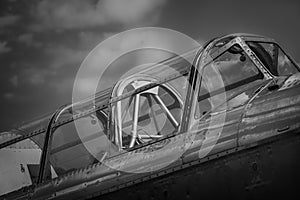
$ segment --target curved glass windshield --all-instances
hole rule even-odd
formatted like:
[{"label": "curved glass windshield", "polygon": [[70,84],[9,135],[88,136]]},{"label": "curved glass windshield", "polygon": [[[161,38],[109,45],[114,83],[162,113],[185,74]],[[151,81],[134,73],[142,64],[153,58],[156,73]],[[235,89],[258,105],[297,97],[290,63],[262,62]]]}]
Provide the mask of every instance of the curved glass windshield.
[{"label": "curved glass windshield", "polygon": [[98,162],[104,157],[108,150],[108,142],[106,129],[107,117],[104,111],[98,111],[97,112],[77,119],[76,120],[66,124],[59,127],[54,131],[53,136],[50,152],[50,163],[56,173],[60,175]]},{"label": "curved glass windshield", "polygon": [[264,65],[273,75],[278,76],[284,76],[293,74],[299,72],[298,68],[293,62],[278,45],[274,43],[254,42],[249,42],[247,43],[251,49],[257,56]]},{"label": "curved glass windshield", "polygon": [[196,115],[195,117],[198,118],[210,111],[215,110],[219,106],[226,102],[222,93],[226,91],[226,97],[228,98],[234,95],[236,88],[240,88],[251,82],[261,79],[263,79],[263,75],[258,69],[252,61],[242,49],[239,45],[236,44],[220,55],[207,65],[203,69],[201,76],[201,82],[200,89],[198,97],[198,101]]}]

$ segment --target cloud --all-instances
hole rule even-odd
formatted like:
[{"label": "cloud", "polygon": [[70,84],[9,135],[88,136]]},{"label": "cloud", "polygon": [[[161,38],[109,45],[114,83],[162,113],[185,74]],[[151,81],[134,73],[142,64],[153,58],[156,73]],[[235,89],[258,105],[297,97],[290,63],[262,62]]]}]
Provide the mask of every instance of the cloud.
[{"label": "cloud", "polygon": [[38,42],[33,39],[33,34],[31,33],[26,33],[24,34],[23,34],[18,37],[18,41],[25,44],[30,47],[41,47],[42,45],[42,43]]},{"label": "cloud", "polygon": [[8,16],[4,16],[0,17],[0,28],[4,28],[3,27],[15,24],[19,19],[19,18],[18,16],[10,15],[6,15]]},{"label": "cloud", "polygon": [[91,50],[93,48],[101,42],[108,38],[109,37],[115,35],[116,33],[109,32],[105,32],[101,33],[94,31],[83,31],[78,33],[78,37],[79,41],[78,42],[81,48],[83,49],[87,49]]},{"label": "cloud", "polygon": [[88,51],[73,49],[65,46],[59,45],[54,45],[45,47],[44,54],[44,60],[47,60],[47,64],[40,64],[44,67],[42,67],[36,63],[22,63],[23,68],[19,71],[18,75],[16,75],[10,78],[9,81],[12,85],[16,87],[22,83],[29,84],[33,86],[50,86],[60,92],[64,92],[62,90],[67,89],[71,90],[72,86],[73,80],[64,81],[65,79],[69,79],[69,73],[73,74],[79,68],[80,64],[88,53]]},{"label": "cloud", "polygon": [[69,1],[65,0],[42,0],[32,11],[32,15],[37,19],[37,23],[33,24],[31,27],[33,30],[40,31],[47,29],[62,30],[104,26],[114,24],[120,24],[125,26],[148,25],[156,23],[159,18],[161,7],[165,4],[167,0],[105,0],[99,1],[84,0],[86,1],[78,0]]},{"label": "cloud", "polygon": [[74,81],[74,77],[63,77],[65,78],[54,81],[49,82],[49,86],[55,90],[55,91],[61,95],[62,94],[68,94],[72,92],[72,89]]},{"label": "cloud", "polygon": [[80,64],[88,53],[88,51],[69,48],[64,46],[49,46],[51,47],[47,47],[45,50],[46,55],[51,57],[52,59],[49,64],[49,68],[52,70],[58,69],[63,67],[71,65],[75,65],[75,67],[79,67]]},{"label": "cloud", "polygon": [[6,93],[2,96],[6,99],[9,100],[15,97],[16,96],[12,93]]},{"label": "cloud", "polygon": [[162,5],[163,5],[167,2],[164,0],[105,0],[107,1],[103,1],[103,5],[100,4],[99,8],[102,8],[102,12],[106,15],[107,21],[118,22],[129,25],[143,23],[154,23],[158,20],[157,18],[159,15],[159,11]]},{"label": "cloud", "polygon": [[0,54],[10,52],[11,50],[11,48],[7,46],[7,42],[5,41],[1,42],[0,40]]},{"label": "cloud", "polygon": [[9,81],[13,86],[17,87],[19,84],[19,77],[16,75],[15,75],[9,79]]},{"label": "cloud", "polygon": [[[56,71],[46,68],[39,68],[32,66],[28,66],[20,71],[18,82],[27,83],[28,83],[35,86],[41,86],[45,83],[47,78],[56,74]],[[19,80],[20,79],[22,80]]]},{"label": "cloud", "polygon": [[31,84],[36,85],[40,85],[44,83],[45,81],[45,77],[46,73],[43,72],[45,71],[37,71],[33,73],[29,76],[29,80]]}]

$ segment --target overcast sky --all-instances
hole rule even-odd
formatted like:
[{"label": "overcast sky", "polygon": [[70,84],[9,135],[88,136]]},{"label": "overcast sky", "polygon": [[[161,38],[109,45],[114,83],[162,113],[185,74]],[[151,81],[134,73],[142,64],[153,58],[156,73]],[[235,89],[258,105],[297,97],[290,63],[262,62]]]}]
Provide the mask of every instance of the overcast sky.
[{"label": "overcast sky", "polygon": [[186,0],[60,0],[0,0],[0,9],[0,104],[1,108],[0,119],[0,131],[8,130],[21,122],[54,110],[61,105],[71,101],[72,87],[76,73],[81,63],[88,53],[100,42],[112,35],[136,27],[155,26],[173,29],[184,33],[197,40],[205,41],[213,37],[229,33],[238,32],[253,33],[272,37],[278,41],[296,60],[300,62],[300,1],[293,0]]}]

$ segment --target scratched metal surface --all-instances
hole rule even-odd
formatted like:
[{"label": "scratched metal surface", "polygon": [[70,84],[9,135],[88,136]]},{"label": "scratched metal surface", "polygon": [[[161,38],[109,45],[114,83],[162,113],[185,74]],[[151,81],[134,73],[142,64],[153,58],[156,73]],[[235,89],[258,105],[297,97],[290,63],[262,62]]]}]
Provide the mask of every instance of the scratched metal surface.
[{"label": "scratched metal surface", "polygon": [[[255,99],[248,105],[241,124],[239,134],[239,145],[244,145],[252,143],[262,139],[293,130],[299,128],[300,102],[300,74],[295,74],[280,84],[279,90],[275,91],[262,91],[262,93],[267,93],[259,96]],[[267,88],[264,90],[268,90]]]},{"label": "scratched metal surface", "polygon": [[189,166],[183,165],[182,168],[175,172],[155,178],[152,180],[143,182],[99,197],[95,197],[92,199],[175,199],[204,199],[287,199],[291,198],[295,199],[299,199],[298,185],[300,176],[299,167],[300,138],[298,134],[284,135],[275,139],[277,141],[265,141],[265,143],[248,149],[236,149],[223,154],[219,154],[219,157],[210,157],[210,161],[206,159],[198,162],[193,166]]},{"label": "scratched metal surface", "polygon": [[[208,156],[199,159],[198,152],[205,139],[204,134],[207,123],[199,124],[198,130],[168,137],[146,146],[110,158],[105,162],[119,170],[113,170],[99,163],[90,166],[64,175],[48,182],[36,186],[23,188],[16,192],[0,197],[4,199],[85,199],[93,198],[102,199],[196,199],[200,196],[204,198],[230,197],[234,199],[249,198],[260,198],[264,195],[271,195],[267,197],[279,197],[284,190],[285,198],[289,195],[298,195],[295,188],[300,179],[299,171],[300,163],[298,154],[300,150],[299,140],[300,118],[300,75],[296,74],[290,77],[278,78],[277,82],[279,86],[276,90],[267,88],[269,81],[263,83],[266,87],[247,102],[241,106],[230,110],[226,118],[224,127],[217,144]],[[172,159],[172,164],[160,170],[149,173],[126,173],[122,171],[144,170],[148,168],[154,169],[159,167]],[[177,160],[178,153],[184,154]],[[139,154],[146,151],[147,155]]]},{"label": "scratched metal surface", "polygon": [[[290,172],[299,166],[299,160],[295,153],[299,152],[299,135],[290,133],[294,131],[299,132],[300,122],[299,102],[300,102],[299,86],[294,85],[293,88],[285,88],[286,80],[282,85],[283,89],[258,97],[248,104],[240,127],[238,143],[240,149],[225,147],[232,151],[225,154],[221,150],[203,159],[196,166],[192,166],[194,162],[199,162],[199,157],[192,155],[199,150],[200,142],[196,143],[185,155],[163,171],[147,174],[132,174],[115,171],[99,164],[66,175],[36,188],[33,193],[32,199],[46,199],[85,198],[92,194],[99,195],[119,190],[109,197],[116,200],[122,196],[127,198],[139,197],[149,199],[153,198],[158,199],[180,197],[185,198],[189,197],[194,198],[194,194],[200,194],[196,188],[205,188],[205,195],[215,195],[216,191],[234,198],[245,197],[249,195],[257,195],[265,189],[276,187],[288,189],[279,183],[287,178],[292,185],[298,181],[293,178],[298,176],[299,172]],[[111,159],[110,164],[117,166],[121,169],[144,167],[153,167],[164,162],[164,158],[174,155],[174,151],[182,151],[184,135],[179,135],[137,150],[120,155]],[[272,138],[277,135],[288,137],[284,140],[280,140],[275,144],[266,142],[263,146],[260,142],[264,139]],[[154,153],[152,158],[136,154],[142,151],[146,152],[153,151]],[[159,151],[163,145],[168,145],[168,151]],[[259,149],[253,149],[253,144],[262,145]],[[246,152],[238,155],[236,151]],[[146,183],[153,178],[155,182]],[[184,192],[178,192],[182,186]],[[171,172],[179,170],[178,174]],[[158,178],[159,174],[165,178]],[[272,151],[270,156],[267,152]],[[251,149],[245,151],[246,147]],[[287,177],[280,175],[284,173]],[[270,170],[270,166],[275,168]],[[151,189],[144,188],[149,186]]]}]

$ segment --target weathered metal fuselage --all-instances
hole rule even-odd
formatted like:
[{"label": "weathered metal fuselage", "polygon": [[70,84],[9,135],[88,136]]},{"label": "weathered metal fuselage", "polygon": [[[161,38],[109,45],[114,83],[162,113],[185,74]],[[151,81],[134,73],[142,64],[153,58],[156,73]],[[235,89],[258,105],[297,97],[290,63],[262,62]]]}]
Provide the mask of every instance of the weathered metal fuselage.
[{"label": "weathered metal fuselage", "polygon": [[[217,125],[210,128],[209,119],[213,115],[204,115],[197,123],[197,129],[192,128],[186,131],[168,135],[115,155],[102,162],[98,162],[80,170],[76,170],[42,183],[25,187],[17,191],[1,196],[0,199],[200,199],[223,198],[240,199],[293,198],[300,197],[297,188],[300,182],[300,160],[299,156],[300,150],[300,72],[292,75],[274,77],[249,84],[247,88],[233,95],[231,99],[243,94],[246,90],[250,95],[243,103],[236,106],[232,106],[227,110],[221,133],[214,143],[214,138],[208,138],[206,133],[218,128]],[[211,143],[214,147],[204,156],[200,153],[206,150],[205,144],[209,148]],[[154,170],[145,170],[150,168]]]}]

